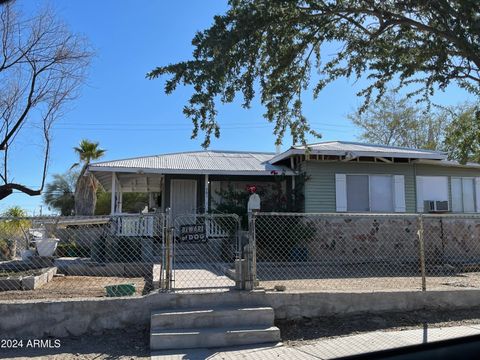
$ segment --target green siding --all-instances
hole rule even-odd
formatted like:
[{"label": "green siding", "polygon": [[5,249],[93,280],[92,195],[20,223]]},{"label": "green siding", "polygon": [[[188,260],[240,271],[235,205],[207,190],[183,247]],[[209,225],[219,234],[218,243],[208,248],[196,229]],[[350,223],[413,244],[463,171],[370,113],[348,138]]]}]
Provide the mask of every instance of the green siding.
[{"label": "green siding", "polygon": [[450,176],[457,177],[457,176],[464,177],[480,177],[480,169],[468,168],[449,167],[443,166],[426,165],[416,164],[416,171],[417,175],[422,176],[447,176],[452,177]]},{"label": "green siding", "polygon": [[301,166],[302,171],[306,172],[309,178],[305,185],[305,212],[336,212],[335,183],[335,173],[350,174],[379,174],[404,175],[405,183],[405,190],[406,212],[411,213],[416,212],[416,187],[415,174],[419,176],[447,176],[449,183],[449,198],[451,204],[451,186],[450,188],[451,177],[480,177],[480,169],[473,169],[430,165],[408,164],[369,163],[305,161]]},{"label": "green siding", "polygon": [[350,174],[377,174],[404,175],[405,183],[405,191],[406,211],[411,213],[415,212],[416,204],[414,169],[412,164],[363,163],[359,163],[351,162],[347,163],[339,162],[333,162],[307,161],[302,164],[302,169],[309,177],[305,184],[305,212],[336,212],[335,183],[335,173]]}]

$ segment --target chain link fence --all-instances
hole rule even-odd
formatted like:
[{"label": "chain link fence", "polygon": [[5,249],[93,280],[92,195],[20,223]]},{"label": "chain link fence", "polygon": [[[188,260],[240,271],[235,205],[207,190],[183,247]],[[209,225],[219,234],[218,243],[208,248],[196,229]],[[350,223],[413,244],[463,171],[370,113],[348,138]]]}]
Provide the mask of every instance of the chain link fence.
[{"label": "chain link fence", "polygon": [[172,216],[156,214],[73,217],[0,218],[0,300],[97,297],[110,296],[137,296],[159,289],[165,291],[206,291],[234,288],[241,279],[267,289],[319,291],[356,291],[466,289],[480,287],[480,215],[349,214],[257,213],[250,218],[250,231],[241,236],[240,217],[230,214],[205,214]]},{"label": "chain link fence", "polygon": [[254,228],[252,232],[256,256],[256,276],[260,286],[267,289],[319,291],[323,290],[346,291],[419,290],[431,290],[460,288],[478,288],[480,284],[480,216],[476,215],[398,214],[310,214],[288,213],[258,213],[253,215],[250,224]]},{"label": "chain link fence", "polygon": [[173,271],[172,278],[172,286],[176,291],[189,290],[216,290],[235,286],[234,262],[240,257],[239,248],[239,242],[240,218],[234,214],[191,214],[177,216],[173,218],[171,230],[172,248],[172,267]]},{"label": "chain link fence", "polygon": [[154,214],[82,217],[43,217],[21,218],[0,218],[0,299],[61,298],[142,295],[160,287],[162,249],[164,240],[165,215]]}]

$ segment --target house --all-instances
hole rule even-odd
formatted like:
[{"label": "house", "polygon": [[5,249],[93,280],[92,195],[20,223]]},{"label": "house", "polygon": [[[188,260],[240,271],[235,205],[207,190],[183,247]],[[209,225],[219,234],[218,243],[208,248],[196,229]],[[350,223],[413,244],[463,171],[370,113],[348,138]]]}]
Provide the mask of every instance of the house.
[{"label": "house", "polygon": [[173,216],[180,214],[202,213],[214,209],[219,201],[218,197],[220,192],[230,187],[236,190],[246,191],[246,187],[253,184],[259,187],[267,187],[273,185],[278,174],[284,175],[281,185],[285,193],[290,193],[295,172],[287,166],[272,164],[269,160],[276,154],[270,153],[227,151],[194,151],[159,155],[94,163],[89,166],[89,171],[93,173],[107,191],[117,194],[112,198],[111,213],[122,213],[122,194],[126,192],[149,192],[149,208],[162,212],[169,207]]},{"label": "house", "polygon": [[229,185],[243,191],[248,184],[263,185],[274,184],[277,174],[283,174],[282,187],[287,195],[294,190],[297,175],[301,173],[306,175],[304,186],[304,212],[349,212],[412,213],[439,210],[461,213],[480,212],[480,164],[469,163],[464,165],[448,160],[446,154],[442,152],[340,141],[333,141],[293,147],[279,154],[269,153],[223,151],[204,151],[177,153],[102,162],[91,164],[89,169],[108,191],[116,194],[112,199],[112,213],[122,212],[122,193],[130,191],[150,193],[150,207],[162,212],[169,206],[173,214],[207,212],[213,209],[220,200],[217,195]]}]

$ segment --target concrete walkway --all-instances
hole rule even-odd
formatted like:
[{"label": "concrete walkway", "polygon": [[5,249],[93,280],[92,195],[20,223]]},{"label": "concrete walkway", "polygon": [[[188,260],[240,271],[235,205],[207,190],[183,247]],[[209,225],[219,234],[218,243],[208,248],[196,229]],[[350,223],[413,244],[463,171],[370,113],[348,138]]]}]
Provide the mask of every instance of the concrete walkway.
[{"label": "concrete walkway", "polygon": [[439,328],[429,328],[399,331],[379,331],[315,341],[305,345],[289,346],[278,344],[250,347],[242,347],[219,349],[187,349],[183,351],[169,351],[152,353],[152,360],[171,360],[188,359],[192,360],[209,359],[299,359],[331,359],[339,357],[399,347],[443,340],[460,337],[480,334],[480,325]]}]

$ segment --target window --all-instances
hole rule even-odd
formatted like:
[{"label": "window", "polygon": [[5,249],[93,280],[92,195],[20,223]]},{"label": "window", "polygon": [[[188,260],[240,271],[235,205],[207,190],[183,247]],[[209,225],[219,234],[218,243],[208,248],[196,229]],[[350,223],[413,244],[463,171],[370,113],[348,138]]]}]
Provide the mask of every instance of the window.
[{"label": "window", "polygon": [[346,182],[347,204],[347,211],[356,212],[365,212],[369,211],[376,212],[394,212],[393,177],[389,175],[346,175]]},{"label": "window", "polygon": [[417,212],[424,212],[424,201],[449,201],[448,181],[448,177],[444,176],[417,176],[416,183],[417,181]]},{"label": "window", "polygon": [[369,193],[368,176],[362,175],[347,175],[347,211],[362,212],[369,211],[370,207],[369,202]]},{"label": "window", "polygon": [[467,213],[471,212],[475,212],[475,185],[474,178],[470,178],[466,177],[462,178],[456,178],[452,177],[451,181],[452,203],[452,212],[463,212]]}]

